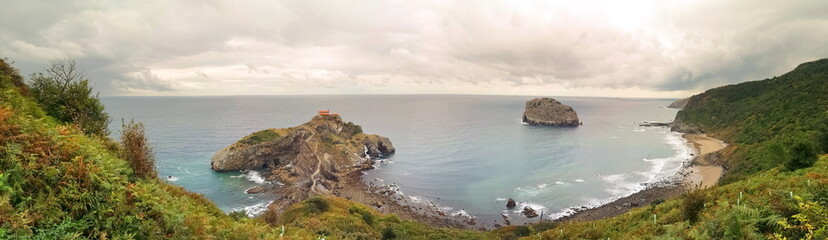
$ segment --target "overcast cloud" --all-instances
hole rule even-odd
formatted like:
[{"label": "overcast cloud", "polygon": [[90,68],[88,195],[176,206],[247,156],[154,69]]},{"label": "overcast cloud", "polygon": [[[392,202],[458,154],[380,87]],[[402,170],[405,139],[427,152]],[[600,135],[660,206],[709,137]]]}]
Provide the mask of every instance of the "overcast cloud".
[{"label": "overcast cloud", "polygon": [[2,0],[0,11],[0,54],[12,60],[25,74],[42,70],[51,58],[74,57],[103,95],[234,95],[378,93],[424,93],[574,95],[645,97],[682,97],[721,85],[765,78],[784,73],[803,62],[828,57],[828,1],[724,1],[718,0],[650,1],[239,1],[15,1]]}]

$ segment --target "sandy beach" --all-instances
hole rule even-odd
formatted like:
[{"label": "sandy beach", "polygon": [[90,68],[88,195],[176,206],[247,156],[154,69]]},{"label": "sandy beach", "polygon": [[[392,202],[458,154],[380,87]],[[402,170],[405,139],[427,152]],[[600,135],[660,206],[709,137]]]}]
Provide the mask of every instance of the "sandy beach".
[{"label": "sandy beach", "polygon": [[693,148],[696,154],[696,156],[691,163],[691,165],[687,170],[687,176],[685,179],[685,183],[691,188],[697,188],[704,189],[715,185],[724,172],[723,167],[707,161],[705,156],[725,148],[726,144],[720,140],[707,136],[704,134],[684,134],[683,136]]},{"label": "sandy beach", "polygon": [[727,144],[717,139],[701,134],[684,134],[683,137],[688,141],[688,145],[693,148],[695,156],[689,166],[677,174],[684,176],[682,182],[678,183],[657,185],[597,207],[588,209],[578,209],[574,214],[555,220],[558,221],[589,221],[602,219],[616,216],[625,213],[634,208],[646,206],[653,202],[660,200],[664,200],[676,197],[689,190],[700,188],[704,188],[715,186],[719,179],[724,173],[723,167],[707,161],[707,155],[723,149]]}]

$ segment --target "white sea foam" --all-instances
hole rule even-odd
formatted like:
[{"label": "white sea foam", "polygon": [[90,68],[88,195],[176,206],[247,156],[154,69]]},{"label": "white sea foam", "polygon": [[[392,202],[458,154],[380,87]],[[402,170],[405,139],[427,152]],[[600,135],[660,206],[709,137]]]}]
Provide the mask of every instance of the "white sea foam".
[{"label": "white sea foam", "polygon": [[174,182],[179,180],[179,178],[177,177],[172,176],[168,176],[166,179],[167,181]]},{"label": "white sea foam", "polygon": [[584,180],[582,179],[576,179],[573,181],[578,182],[584,182]]},{"label": "white sea foam", "polygon": [[267,210],[267,206],[268,206],[274,201],[270,201],[268,202],[263,202],[249,206],[244,207],[241,209],[234,209],[234,211],[243,210],[244,210],[249,217],[254,217],[260,214],[266,210]]},{"label": "white sea foam", "polygon": [[560,185],[565,184],[564,182],[560,181],[556,181],[555,183],[556,185]]},{"label": "white sea foam", "polygon": [[637,128],[631,131],[636,132],[643,132],[647,130],[641,128]]},{"label": "white sea foam", "polygon": [[264,178],[262,177],[258,171],[250,170],[246,170],[241,176],[245,177],[247,180],[255,183],[262,184],[266,182]]},{"label": "white sea foam", "polygon": [[422,203],[423,201],[423,197],[419,196],[409,196],[409,200],[410,198],[411,202],[416,203]]},{"label": "white sea foam", "polygon": [[544,183],[537,185],[537,187],[541,189],[542,189],[548,186],[548,184]]},{"label": "white sea foam", "polygon": [[496,198],[497,201],[505,201],[508,199],[504,198]]},{"label": "white sea foam", "polygon": [[471,215],[466,212],[466,211],[462,209],[458,211],[450,214],[452,216],[456,217],[458,216],[470,218],[474,218],[475,217]]}]

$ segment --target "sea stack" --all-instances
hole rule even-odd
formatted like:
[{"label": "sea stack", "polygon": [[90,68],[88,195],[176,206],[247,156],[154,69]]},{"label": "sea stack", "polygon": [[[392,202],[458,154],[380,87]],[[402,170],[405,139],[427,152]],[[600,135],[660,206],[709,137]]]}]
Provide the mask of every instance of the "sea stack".
[{"label": "sea stack", "polygon": [[551,98],[536,98],[527,102],[523,116],[523,122],[533,125],[564,126],[577,126],[582,125],[575,110],[571,107],[563,104],[556,100]]}]

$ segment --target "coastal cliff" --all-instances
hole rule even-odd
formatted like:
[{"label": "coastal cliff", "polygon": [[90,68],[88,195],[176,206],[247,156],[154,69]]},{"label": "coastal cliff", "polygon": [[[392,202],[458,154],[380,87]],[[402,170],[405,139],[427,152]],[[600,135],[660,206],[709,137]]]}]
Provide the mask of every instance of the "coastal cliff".
[{"label": "coastal cliff", "polygon": [[676,100],[667,106],[667,108],[680,109],[686,108],[685,107],[690,99],[688,96],[688,98],[684,98]]},{"label": "coastal cliff", "polygon": [[533,125],[565,126],[577,126],[582,125],[575,110],[571,107],[563,104],[556,100],[551,98],[537,98],[529,101],[526,104],[525,110],[522,118],[524,122]]}]

